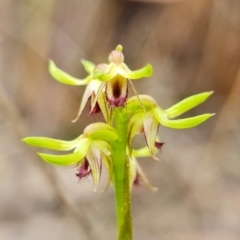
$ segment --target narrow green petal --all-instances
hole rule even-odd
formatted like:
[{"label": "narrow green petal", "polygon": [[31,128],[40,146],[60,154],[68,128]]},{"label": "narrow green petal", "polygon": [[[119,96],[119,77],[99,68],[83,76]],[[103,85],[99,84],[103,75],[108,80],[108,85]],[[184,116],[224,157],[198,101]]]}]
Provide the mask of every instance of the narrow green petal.
[{"label": "narrow green petal", "polygon": [[121,70],[119,69],[120,74],[124,77],[132,80],[136,80],[141,78],[148,77],[152,76],[153,70],[151,65],[149,64],[146,65],[146,66],[141,69],[134,71],[129,71],[131,72],[126,71],[122,68]]},{"label": "narrow green petal", "polygon": [[197,116],[189,118],[182,119],[176,120],[170,120],[166,118],[166,117],[159,108],[156,108],[153,112],[154,116],[158,122],[164,126],[171,128],[180,129],[191,128],[196,126],[202,123],[208,119],[209,118],[215,115],[216,114],[204,114]]},{"label": "narrow green petal", "polygon": [[78,162],[84,158],[85,154],[84,152],[79,152],[79,151],[71,154],[63,155],[51,155],[42,153],[38,153],[39,156],[45,161],[51,164],[58,165],[66,166],[71,165],[72,165]]},{"label": "narrow green petal", "polygon": [[168,118],[174,118],[184,113],[202,103],[207,100],[207,98],[211,96],[213,93],[213,91],[209,92],[206,92],[194,95],[187,98],[183,100],[169,108],[165,110],[165,114],[166,113]]},{"label": "narrow green petal", "polygon": [[94,70],[95,66],[96,65],[91,62],[83,59],[82,58],[81,62],[85,70],[88,74],[92,74]]},{"label": "narrow green petal", "polygon": [[76,139],[71,141],[66,141],[49,138],[43,137],[27,137],[23,139],[22,140],[22,141],[30,145],[38,147],[51,149],[56,150],[60,150],[67,151],[72,149],[75,148],[79,140],[79,138]]},{"label": "narrow green petal", "polygon": [[71,76],[67,73],[58,68],[52,60],[50,60],[49,63],[49,71],[52,77],[56,80],[62,83],[70,85],[85,85],[89,83],[92,78],[93,77],[89,76],[82,80]]}]

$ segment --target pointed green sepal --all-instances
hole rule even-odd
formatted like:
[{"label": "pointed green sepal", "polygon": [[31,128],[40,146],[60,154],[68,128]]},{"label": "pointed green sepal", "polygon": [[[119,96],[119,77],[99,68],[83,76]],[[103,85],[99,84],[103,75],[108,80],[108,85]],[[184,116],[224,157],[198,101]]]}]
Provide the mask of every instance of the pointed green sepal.
[{"label": "pointed green sepal", "polygon": [[75,148],[79,140],[79,138],[76,139],[71,141],[66,141],[49,138],[43,137],[27,137],[23,139],[22,140],[22,141],[30,145],[38,147],[51,149],[54,150],[67,151],[72,149]]},{"label": "pointed green sepal", "polygon": [[91,62],[83,59],[82,58],[81,62],[85,70],[88,74],[92,74],[94,70],[95,66],[96,65]]},{"label": "pointed green sepal", "polygon": [[154,116],[159,123],[164,126],[171,128],[180,129],[191,128],[196,126],[202,123],[208,119],[209,118],[215,115],[216,114],[204,114],[197,116],[189,118],[182,119],[176,120],[171,120],[167,119],[165,115],[162,111],[161,109],[157,108],[153,111]]},{"label": "pointed green sepal", "polygon": [[56,165],[60,165],[65,166],[72,165],[81,161],[86,154],[86,153],[82,152],[84,151],[80,152],[79,151],[71,154],[63,155],[53,155],[41,153],[38,153],[38,154],[42,159],[48,163]]},{"label": "pointed green sepal", "polygon": [[129,79],[134,80],[140,79],[145,77],[149,77],[152,76],[153,72],[152,66],[149,64],[148,64],[144,67],[141,69],[134,71],[126,71],[124,70],[128,67],[124,64],[124,68],[119,69],[120,74],[124,77]]},{"label": "pointed green sepal", "polygon": [[77,78],[73,77],[67,73],[62,70],[58,68],[52,60],[50,60],[49,63],[49,72],[54,79],[62,83],[70,85],[85,85],[89,83],[92,78],[93,77],[89,76],[82,80]]},{"label": "pointed green sepal", "polygon": [[211,96],[213,93],[213,91],[209,91],[211,92],[206,92],[194,95],[187,98],[183,100],[169,108],[165,110],[165,114],[166,113],[168,118],[174,118],[180,115],[197,106],[207,100],[207,98]]}]

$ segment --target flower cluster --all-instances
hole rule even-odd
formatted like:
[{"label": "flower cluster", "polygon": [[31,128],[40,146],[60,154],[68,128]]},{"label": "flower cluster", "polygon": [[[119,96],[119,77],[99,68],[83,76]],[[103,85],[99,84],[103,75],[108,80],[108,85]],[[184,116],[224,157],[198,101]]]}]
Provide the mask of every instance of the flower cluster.
[{"label": "flower cluster", "polygon": [[[109,175],[109,182],[113,182],[114,176],[112,155],[113,151],[112,144],[118,140],[118,134],[114,128],[114,109],[119,108],[124,108],[127,113],[127,122],[126,133],[127,131],[126,159],[129,163],[129,179],[130,187],[135,184],[143,183],[151,189],[157,190],[151,186],[138,163],[136,158],[150,156],[158,160],[157,153],[163,144],[157,136],[158,129],[160,125],[171,128],[181,129],[194,127],[202,123],[214,114],[204,114],[190,118],[180,119],[174,119],[189,110],[204,102],[213,92],[205,92],[187,98],[165,110],[158,106],[154,99],[147,95],[138,95],[132,83],[133,80],[141,79],[152,75],[152,66],[148,64],[140,70],[131,71],[124,62],[124,56],[122,52],[122,46],[118,45],[115,50],[110,53],[108,60],[108,64],[104,63],[96,65],[86,60],[81,61],[84,68],[89,75],[83,79],[78,79],[66,73],[57,67],[52,60],[49,64],[49,72],[54,79],[62,83],[76,86],[87,85],[81,101],[78,113],[73,122],[77,121],[88,101],[90,101],[90,115],[101,111],[105,119],[106,123],[95,123],[86,127],[82,135],[71,141],[65,141],[42,137],[28,137],[22,140],[31,145],[44,148],[61,151],[68,151],[73,150],[73,153],[62,155],[54,155],[39,153],[40,157],[47,162],[56,165],[75,165],[77,168],[77,177],[81,179],[86,177],[92,174],[94,186],[94,190],[97,190],[101,174],[102,163],[107,167]],[[144,134],[146,141],[146,147],[137,150],[132,148],[132,143],[135,136],[140,133]],[[128,89],[131,85],[135,96],[128,98]]]}]

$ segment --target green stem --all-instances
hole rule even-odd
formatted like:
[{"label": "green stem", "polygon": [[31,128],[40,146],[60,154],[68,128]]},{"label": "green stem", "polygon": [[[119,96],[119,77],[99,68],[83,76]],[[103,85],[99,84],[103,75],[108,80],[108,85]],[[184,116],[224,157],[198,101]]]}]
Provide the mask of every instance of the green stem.
[{"label": "green stem", "polygon": [[132,240],[132,227],[131,206],[131,202],[129,180],[129,162],[126,155],[127,137],[127,114],[125,108],[116,108],[114,114],[115,128],[118,134],[119,138],[113,146],[113,166],[115,186],[116,206],[117,219],[118,233],[118,240]]}]

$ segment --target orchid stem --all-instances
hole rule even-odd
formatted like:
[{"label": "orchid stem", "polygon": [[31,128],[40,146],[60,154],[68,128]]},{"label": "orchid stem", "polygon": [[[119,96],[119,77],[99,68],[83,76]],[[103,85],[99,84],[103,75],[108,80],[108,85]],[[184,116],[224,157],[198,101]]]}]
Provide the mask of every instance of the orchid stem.
[{"label": "orchid stem", "polygon": [[131,201],[129,181],[129,162],[126,156],[127,132],[127,113],[125,108],[114,108],[114,118],[115,128],[118,134],[119,139],[113,144],[113,166],[115,187],[116,205],[117,222],[118,230],[118,240],[132,240],[132,226],[131,205]]}]

